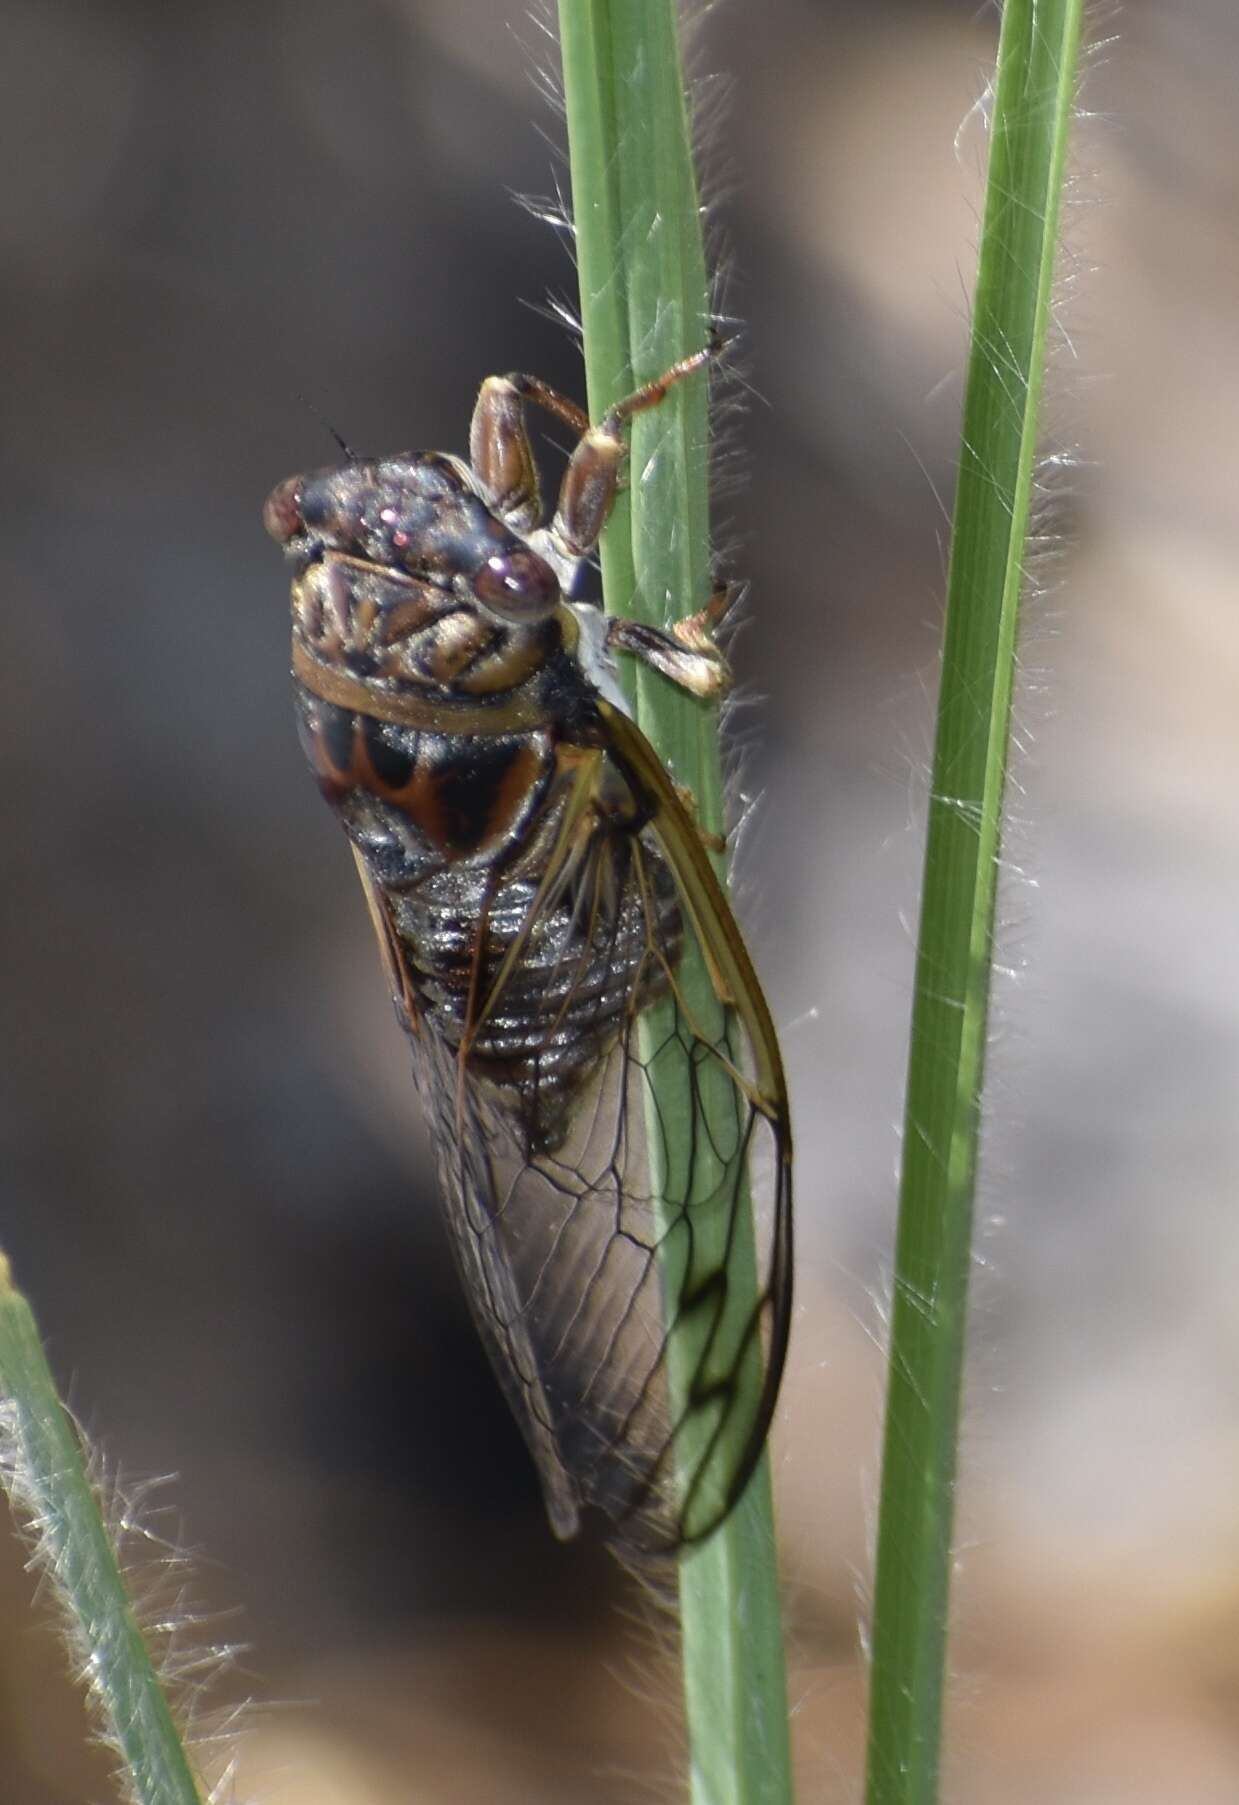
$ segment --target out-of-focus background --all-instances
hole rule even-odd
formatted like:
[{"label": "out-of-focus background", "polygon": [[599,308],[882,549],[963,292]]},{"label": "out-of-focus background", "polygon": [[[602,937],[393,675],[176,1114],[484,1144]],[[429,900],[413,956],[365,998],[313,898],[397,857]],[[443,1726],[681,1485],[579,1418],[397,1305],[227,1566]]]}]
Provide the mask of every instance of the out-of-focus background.
[{"label": "out-of-focus background", "polygon": [[[6,857],[3,1244],[38,1312],[59,1375],[125,1488],[174,1474],[145,1508],[150,1526],[195,1551],[201,1639],[249,1645],[214,1702],[259,1701],[242,1753],[241,1797],[313,1805],[676,1797],[673,1685],[618,1573],[597,1548],[559,1546],[464,1312],[439,1227],[426,1146],[346,845],[302,769],[290,718],[285,571],[258,518],[273,481],[335,455],[305,398],[360,448],[461,447],[480,376],[518,366],[580,394],[577,348],[539,305],[573,286],[563,245],[511,198],[563,182],[560,127],[529,72],[554,60],[541,27],[501,0],[220,1],[208,7],[3,0],[0,331]],[[960,1540],[947,1796],[958,1805],[1230,1802],[1239,1786],[1239,955],[1238,733],[1239,17],[1227,0],[1132,1],[1099,17],[1077,146],[1048,410],[1051,445],[1083,460],[1056,478],[1025,640],[994,1035]],[[734,77],[733,107],[704,172],[726,178],[732,304],[749,321],[750,408],[732,424],[745,459],[726,522],[753,590],[736,661],[751,698],[744,912],[785,1040],[800,1131],[800,1295],[775,1461],[789,1572],[797,1746],[806,1798],[856,1798],[862,1735],[862,1648],[918,860],[965,330],[995,16],[967,0],[731,0],[705,26],[697,61]],[[81,1805],[109,1788],[16,1546],[0,1560],[0,1795],[11,1805]]]}]

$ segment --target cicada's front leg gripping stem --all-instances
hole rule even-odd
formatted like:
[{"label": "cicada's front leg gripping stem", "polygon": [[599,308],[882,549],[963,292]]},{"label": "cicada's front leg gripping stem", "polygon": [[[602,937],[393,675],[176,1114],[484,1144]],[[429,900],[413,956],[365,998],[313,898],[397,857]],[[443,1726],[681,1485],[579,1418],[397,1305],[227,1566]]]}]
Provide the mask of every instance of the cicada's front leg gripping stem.
[{"label": "cicada's front leg gripping stem", "polygon": [[[544,388],[533,378],[512,375],[487,377],[481,385],[470,428],[470,463],[485,502],[513,532],[524,535],[538,527],[543,512],[537,470],[525,415],[526,397],[561,403],[561,399],[547,389],[542,397],[535,392]],[[552,410],[558,413],[569,412],[576,416],[571,422],[579,433],[589,426],[586,417],[565,400]]]},{"label": "cicada's front leg gripping stem", "polygon": [[678,621],[665,631],[644,623],[620,617],[608,617],[606,633],[607,648],[636,656],[680,687],[703,700],[718,700],[730,690],[733,680],[726,659],[715,642],[714,633],[734,599],[735,587],[728,585],[717,591],[703,609]]},{"label": "cicada's front leg gripping stem", "polygon": [[631,418],[660,404],[671,387],[704,366],[715,352],[712,345],[680,361],[608,410],[597,426],[587,427],[571,457],[561,487],[557,509],[549,531],[571,557],[584,557],[594,549],[613,507],[622,463],[628,448],[622,429]]},{"label": "cicada's front leg gripping stem", "polygon": [[702,367],[717,352],[714,344],[684,359],[609,409],[595,427],[581,409],[535,377],[515,372],[485,379],[479,394],[470,432],[470,461],[485,501],[510,528],[526,535],[537,527],[541,511],[537,474],[525,416],[526,405],[532,403],[567,424],[578,436],[561,485],[554,518],[546,532],[552,550],[562,562],[575,563],[593,552],[613,506],[627,446],[622,428],[633,416],[658,405],[671,387]]}]

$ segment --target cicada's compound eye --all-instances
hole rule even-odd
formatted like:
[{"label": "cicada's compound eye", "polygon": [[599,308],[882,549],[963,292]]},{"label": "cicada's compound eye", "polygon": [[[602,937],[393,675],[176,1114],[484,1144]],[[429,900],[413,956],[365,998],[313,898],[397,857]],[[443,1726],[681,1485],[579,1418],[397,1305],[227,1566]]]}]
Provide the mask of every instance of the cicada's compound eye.
[{"label": "cicada's compound eye", "polygon": [[492,613],[515,623],[535,623],[548,617],[561,600],[558,581],[551,567],[533,551],[522,548],[493,555],[481,566],[472,579],[472,590],[478,601]]},{"label": "cicada's compound eye", "polygon": [[273,489],[264,505],[263,518],[265,529],[280,544],[285,545],[304,531],[305,524],[302,509],[302,497],[304,478],[298,476],[284,480]]}]

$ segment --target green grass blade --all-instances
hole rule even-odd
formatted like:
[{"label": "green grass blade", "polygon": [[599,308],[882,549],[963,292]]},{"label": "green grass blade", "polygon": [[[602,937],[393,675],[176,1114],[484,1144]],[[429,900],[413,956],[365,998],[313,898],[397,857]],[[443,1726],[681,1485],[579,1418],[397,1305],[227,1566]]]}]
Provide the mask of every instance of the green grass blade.
[{"label": "green grass blade", "polygon": [[141,1805],[203,1805],[198,1789],[140,1631],[85,1466],[77,1433],[59,1400],[29,1306],[12,1285],[7,1264],[0,1255],[0,1404],[3,1477],[17,1516],[30,1530],[36,1559],[60,1597],[70,1623],[70,1643],[110,1743],[123,1758],[129,1796]]},{"label": "green grass blade", "polygon": [[[674,8],[667,0],[561,0],[559,12],[588,388],[591,416],[706,342],[709,323],[709,293]],[[679,1576],[685,1695],[693,1799],[701,1805],[782,1805],[790,1796],[786,1693],[768,1466],[764,1457],[743,1500],[717,1533],[680,1559]],[[633,422],[630,489],[612,515],[602,546],[603,591],[612,610],[663,625],[702,606],[711,589],[708,525],[708,409],[704,381],[679,384],[663,405]],[[657,751],[695,792],[703,826],[722,827],[723,794],[715,714],[640,666],[631,675],[636,720]],[[695,1020],[712,1025],[718,1002],[705,969],[687,958],[678,980]],[[664,1120],[678,1111],[686,1126],[693,1099],[675,1096],[679,1073],[652,1071]],[[750,1225],[729,1266],[739,1309],[743,1284],[756,1296]],[[651,1022],[648,1043],[657,1045],[661,1028]],[[697,1106],[711,1112],[711,1097],[699,1093]]]},{"label": "green grass blade", "polygon": [[956,1454],[997,871],[1018,614],[1064,157],[1076,81],[1082,0],[1007,0],[1003,16],[954,521],[911,1035],[875,1588],[868,1777],[868,1805],[928,1805],[937,1795]]}]

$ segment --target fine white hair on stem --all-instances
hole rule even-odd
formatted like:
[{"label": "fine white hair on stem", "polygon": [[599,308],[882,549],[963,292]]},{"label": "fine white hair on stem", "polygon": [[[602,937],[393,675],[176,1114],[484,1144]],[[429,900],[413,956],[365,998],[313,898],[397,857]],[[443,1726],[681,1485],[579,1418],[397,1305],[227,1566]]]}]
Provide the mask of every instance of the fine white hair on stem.
[{"label": "fine white hair on stem", "polygon": [[[737,277],[726,233],[726,204],[736,187],[735,171],[728,154],[726,124],[734,86],[731,76],[708,69],[703,25],[715,6],[709,1],[681,6],[680,19],[693,156],[704,228],[709,294],[701,329],[703,341],[711,335],[723,341],[724,351],[711,363],[708,460],[710,478],[712,566],[720,583],[736,564],[741,546],[727,519],[727,501],[742,489],[746,477],[740,430],[751,398],[761,399],[745,377],[742,353],[742,325],[731,300]],[[534,0],[527,14],[533,32],[523,46],[533,85],[557,121],[563,121],[565,110],[553,0]],[[545,194],[514,194],[513,199],[541,223],[551,227],[575,263],[575,230],[571,212],[565,146],[549,129],[538,126],[550,156],[550,191]],[[740,797],[745,744],[754,734],[735,732],[736,713],[753,699],[735,691],[723,703],[721,726],[726,817],[734,855],[737,822],[752,810]],[[538,313],[562,323],[578,346],[582,341],[580,314],[575,303],[552,293],[539,302],[525,301]],[[724,651],[730,649],[747,616],[748,586],[739,585],[718,636]]]},{"label": "fine white hair on stem", "polygon": [[[234,1799],[235,1741],[248,1705],[220,1705],[220,1684],[234,1668],[244,1646],[219,1634],[219,1620],[203,1611],[194,1599],[191,1556],[155,1501],[167,1478],[135,1482],[108,1475],[81,1426],[70,1416],[91,1493],[127,1592],[129,1613],[142,1638],[184,1743],[199,1773],[215,1776],[205,1797],[211,1805],[230,1805]],[[27,1433],[28,1407],[15,1397],[0,1400],[0,1481],[9,1497],[16,1529],[26,1548],[28,1569],[40,1577],[40,1596],[54,1607],[71,1675],[86,1694],[96,1740],[118,1759],[118,1776],[127,1798],[141,1796],[121,1739],[133,1725],[117,1720],[118,1691],[107,1680],[112,1664],[102,1657],[100,1640],[118,1632],[84,1620],[74,1573],[92,1558],[67,1529],[56,1494],[71,1478],[41,1470],[41,1443]]]}]

